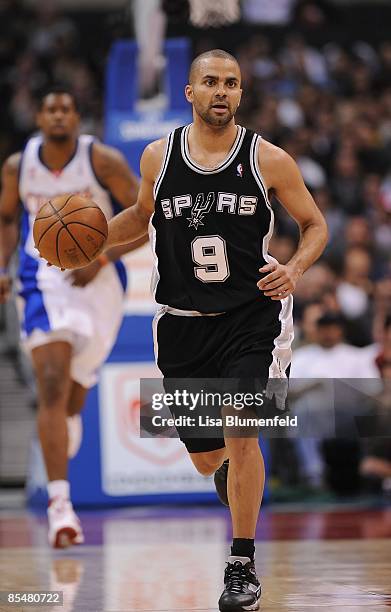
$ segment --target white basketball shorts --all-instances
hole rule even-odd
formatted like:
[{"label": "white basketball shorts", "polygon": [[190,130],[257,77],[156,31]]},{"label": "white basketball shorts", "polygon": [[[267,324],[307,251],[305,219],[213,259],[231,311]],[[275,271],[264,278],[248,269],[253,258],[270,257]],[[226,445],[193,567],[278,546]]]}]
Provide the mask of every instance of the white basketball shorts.
[{"label": "white basketball shorts", "polygon": [[69,274],[65,273],[62,278],[57,274],[52,284],[47,280],[40,287],[39,280],[36,286],[23,291],[18,298],[18,308],[21,324],[21,338],[24,349],[28,352],[37,347],[56,341],[66,341],[72,345],[73,351],[71,366],[71,378],[84,387],[89,388],[96,384],[99,369],[110,353],[115,342],[123,316],[123,303],[126,284],[122,261],[103,267],[92,281],[83,288],[72,286],[69,280]]}]

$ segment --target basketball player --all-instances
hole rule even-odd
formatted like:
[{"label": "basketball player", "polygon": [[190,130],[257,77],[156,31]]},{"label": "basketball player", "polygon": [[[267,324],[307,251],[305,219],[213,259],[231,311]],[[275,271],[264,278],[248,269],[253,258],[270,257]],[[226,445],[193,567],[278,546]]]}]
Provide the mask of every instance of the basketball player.
[{"label": "basketball player", "polygon": [[113,214],[111,195],[123,208],[136,201],[138,182],[123,157],[117,150],[99,143],[90,136],[78,136],[80,118],[74,96],[65,89],[50,89],[43,97],[37,117],[37,125],[42,132],[28,141],[24,151],[8,157],[3,167],[0,206],[0,302],[4,302],[11,293],[11,280],[7,268],[18,241],[20,216],[19,290],[21,313],[22,341],[31,354],[36,377],[39,403],[38,430],[48,477],[49,509],[49,541],[56,548],[83,541],[81,526],[72,508],[67,473],[68,434],[66,416],[78,415],[83,406],[88,389],[96,383],[98,369],[110,352],[122,320],[123,298],[126,282],[125,269],[118,256],[144,243],[145,237],[129,246],[112,250],[83,269],[63,273],[57,267],[48,267],[35,248],[32,236],[32,225],[37,211],[49,198],[73,191],[92,198],[110,219]]},{"label": "basketball player", "polygon": [[[185,94],[193,109],[193,123],[175,130],[165,139],[156,141],[147,146],[141,158],[141,183],[137,204],[110,221],[107,246],[112,247],[141,237],[149,226],[156,264],[155,298],[162,306],[154,321],[157,364],[166,378],[249,378],[286,377],[291,357],[293,292],[300,276],[322,254],[327,238],[326,224],[304,184],[297,166],[287,153],[248,130],[235,124],[234,116],[242,96],[240,68],[234,57],[220,49],[201,54],[193,61]],[[261,589],[254,567],[254,537],[264,484],[264,465],[257,438],[227,438],[223,439],[183,439],[195,467],[201,474],[209,475],[221,468],[228,477],[228,497],[233,527],[233,542],[225,573],[225,588],[219,602],[220,610],[257,610],[259,605]],[[275,194],[300,228],[301,238],[296,252],[286,265],[281,265],[268,254],[268,245],[273,229],[273,214],[269,201],[270,191]],[[229,457],[229,468],[223,463]]]}]

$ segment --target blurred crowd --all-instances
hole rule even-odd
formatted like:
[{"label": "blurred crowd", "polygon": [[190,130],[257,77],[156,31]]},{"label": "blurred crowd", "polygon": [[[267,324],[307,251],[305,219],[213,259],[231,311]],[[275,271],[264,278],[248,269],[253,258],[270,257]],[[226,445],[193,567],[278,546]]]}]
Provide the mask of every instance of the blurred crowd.
[{"label": "blurred crowd", "polygon": [[38,97],[48,84],[58,83],[71,85],[79,101],[83,119],[83,130],[101,135],[105,56],[113,38],[130,35],[130,16],[114,10],[103,14],[92,11],[77,16],[60,11],[59,3],[49,0],[37,0],[32,3],[21,0],[0,0],[0,96],[5,101],[0,118],[0,161],[2,162],[7,155],[22,148],[27,138],[34,129]]},{"label": "blurred crowd", "polygon": [[[391,304],[390,256],[391,248],[391,92],[391,43],[383,42],[377,50],[367,43],[352,43],[348,49],[330,43],[320,50],[308,46],[301,35],[293,34],[288,36],[278,53],[273,52],[267,38],[255,35],[238,53],[244,76],[245,101],[240,111],[239,120],[283,148],[294,157],[317,204],[327,219],[329,230],[329,242],[321,261],[305,275],[296,294],[296,315],[298,321],[302,320],[307,303],[316,301],[326,310],[339,311],[346,320],[347,339],[354,345],[364,346],[381,340],[384,319]],[[276,207],[278,226],[272,247],[273,254],[281,261],[287,261],[296,247],[296,225]]]},{"label": "blurred crowd", "polygon": [[[298,285],[295,297],[296,352],[317,349],[316,353],[302,353],[304,367],[297,367],[297,376],[310,376],[305,365],[315,360],[322,365],[324,377],[330,375],[391,378],[391,42],[385,38],[368,41],[349,36],[349,24],[345,24],[344,34],[329,41],[327,31],[335,15],[331,4],[320,0],[274,0],[272,4],[243,0],[241,26],[248,27],[246,38],[236,35],[225,49],[236,54],[242,69],[244,94],[237,120],[290,153],[298,163],[306,183],[328,223],[330,240],[320,261],[308,271]],[[104,82],[104,59],[111,40],[118,35],[130,35],[130,25],[95,20],[93,29],[89,18],[82,26],[79,20],[59,11],[54,1],[43,0],[27,6],[22,0],[0,0],[0,90],[3,100],[7,100],[0,118],[0,159],[20,148],[33,129],[37,94],[44,86],[54,81],[70,84],[78,97],[83,117],[83,130],[101,135]],[[296,225],[273,200],[276,216],[276,229],[270,251],[283,263],[290,259],[298,240]],[[195,32],[191,31],[195,53],[216,46],[220,36],[212,31]],[[172,18],[177,7],[184,13],[185,0],[165,0],[162,4],[168,18]],[[391,405],[389,389],[382,401]],[[388,467],[391,478],[391,455]]]}]

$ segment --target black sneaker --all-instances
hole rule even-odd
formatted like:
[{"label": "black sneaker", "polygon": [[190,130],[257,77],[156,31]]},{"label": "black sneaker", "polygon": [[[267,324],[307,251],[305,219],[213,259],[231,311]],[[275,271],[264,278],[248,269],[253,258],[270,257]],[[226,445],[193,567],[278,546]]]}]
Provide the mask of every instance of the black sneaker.
[{"label": "black sneaker", "polygon": [[217,494],[219,499],[225,506],[229,507],[228,495],[227,490],[227,485],[229,462],[229,458],[223,462],[223,463],[214,474],[214,482]]},{"label": "black sneaker", "polygon": [[230,556],[228,560],[224,578],[225,588],[219,600],[219,610],[222,612],[237,612],[254,610],[258,610],[261,594],[261,586],[257,577],[254,562],[247,557],[234,556]]}]

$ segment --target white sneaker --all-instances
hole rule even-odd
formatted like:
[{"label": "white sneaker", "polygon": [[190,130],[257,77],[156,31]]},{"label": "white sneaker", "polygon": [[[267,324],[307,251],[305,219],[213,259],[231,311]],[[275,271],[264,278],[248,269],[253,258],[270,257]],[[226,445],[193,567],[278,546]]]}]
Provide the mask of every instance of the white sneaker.
[{"label": "white sneaker", "polygon": [[83,544],[84,538],[80,522],[74,511],[70,501],[62,498],[56,498],[50,502],[47,512],[48,516],[49,528],[48,537],[50,545],[55,548],[65,548],[74,544]]},{"label": "white sneaker", "polygon": [[77,415],[67,417],[68,440],[68,444],[67,455],[70,460],[75,457],[79,450],[81,445],[83,432],[81,415],[77,414]]}]

